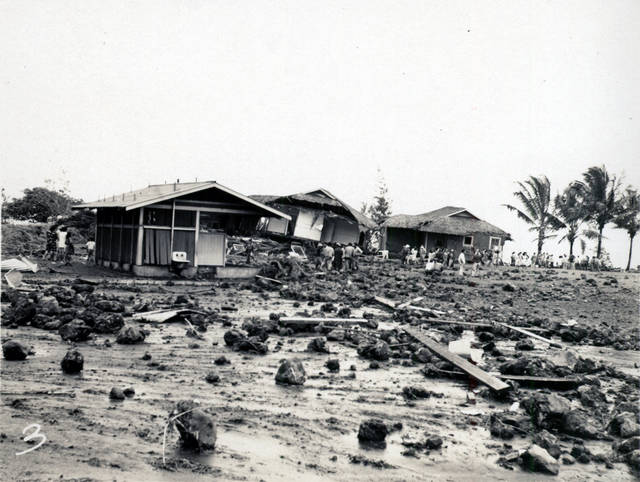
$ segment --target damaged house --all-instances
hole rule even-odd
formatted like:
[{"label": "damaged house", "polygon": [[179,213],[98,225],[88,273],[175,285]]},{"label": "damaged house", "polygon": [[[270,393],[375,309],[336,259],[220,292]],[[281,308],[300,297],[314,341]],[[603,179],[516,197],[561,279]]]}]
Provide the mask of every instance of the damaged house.
[{"label": "damaged house", "polygon": [[323,188],[305,193],[301,193],[284,196],[251,196],[256,200],[265,203],[281,212],[288,214],[291,220],[273,216],[266,216],[260,221],[259,230],[267,234],[276,235],[297,239],[328,243],[356,243],[362,245],[367,231],[375,227],[375,223],[368,217],[339,199]]},{"label": "damaged house", "polygon": [[382,245],[391,252],[399,252],[406,243],[413,247],[424,246],[428,250],[440,248],[453,249],[457,252],[463,249],[470,251],[474,249],[492,249],[498,246],[502,251],[505,241],[511,240],[510,234],[495,226],[475,216],[466,209],[459,207],[447,206],[433,211],[417,215],[407,215],[403,214],[392,216],[383,224],[383,240]]},{"label": "damaged house", "polygon": [[291,219],[289,215],[230,189],[214,181],[150,185],[143,189],[122,194],[93,202],[76,205],[72,209],[97,209],[95,258],[96,263],[106,267],[131,271],[139,275],[150,276],[166,274],[174,259],[174,252],[186,253],[180,262],[193,272],[201,268],[214,270],[226,265],[226,244],[228,235],[252,235],[260,218],[267,216],[287,222]]}]

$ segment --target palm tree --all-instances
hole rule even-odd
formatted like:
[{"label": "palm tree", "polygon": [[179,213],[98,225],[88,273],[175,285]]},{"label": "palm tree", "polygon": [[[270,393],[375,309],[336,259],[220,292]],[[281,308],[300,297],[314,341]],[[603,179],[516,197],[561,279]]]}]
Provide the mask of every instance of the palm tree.
[{"label": "palm tree", "polygon": [[573,247],[574,243],[579,237],[579,229],[584,216],[583,207],[578,191],[574,186],[571,185],[566,188],[562,194],[558,194],[554,201],[554,206],[559,218],[561,219],[567,231],[558,242],[560,242],[566,239],[569,243],[569,255],[573,256]]},{"label": "palm tree", "polygon": [[618,213],[618,194],[619,184],[615,176],[611,178],[604,165],[590,167],[583,175],[583,181],[577,181],[574,185],[580,194],[584,208],[585,215],[584,220],[592,223],[597,230],[598,236],[597,251],[596,256],[600,257],[603,237],[602,234],[604,227],[615,218]]},{"label": "palm tree", "polygon": [[626,271],[630,271],[632,252],[633,240],[635,236],[640,229],[640,195],[637,190],[630,187],[628,187],[625,194],[620,201],[620,214],[613,220],[617,228],[626,230],[630,238],[628,261]]},{"label": "palm tree", "polygon": [[537,246],[538,254],[541,253],[543,244],[545,240],[553,236],[548,233],[563,228],[563,223],[556,216],[552,209],[551,202],[551,195],[550,182],[546,176],[541,175],[537,177],[531,176],[523,182],[516,183],[521,189],[514,192],[514,196],[521,202],[523,209],[507,204],[503,205],[508,209],[515,212],[519,218],[531,225],[530,231],[537,232]]}]

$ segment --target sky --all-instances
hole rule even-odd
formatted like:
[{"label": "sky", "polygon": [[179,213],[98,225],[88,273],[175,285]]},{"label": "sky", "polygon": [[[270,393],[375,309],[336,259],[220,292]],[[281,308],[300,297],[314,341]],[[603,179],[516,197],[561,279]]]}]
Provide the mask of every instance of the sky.
[{"label": "sky", "polygon": [[[162,182],[214,180],[245,194],[289,194],[324,187],[356,208],[374,196],[379,169],[388,185],[393,213],[417,214],[448,205],[460,206],[511,233],[513,238],[504,251],[534,251],[533,233],[501,205],[514,202],[515,182],[530,175],[547,174],[556,194],[590,166],[603,164],[626,184],[640,185],[640,1],[518,1],[304,1],[183,1],[0,0],[0,141],[1,183],[9,197],[49,180],[87,201]],[[617,266],[625,266],[630,243],[626,232],[608,227],[604,244]],[[550,239],[544,249],[561,255],[568,247]],[[633,266],[640,264],[640,247],[636,238]]]}]

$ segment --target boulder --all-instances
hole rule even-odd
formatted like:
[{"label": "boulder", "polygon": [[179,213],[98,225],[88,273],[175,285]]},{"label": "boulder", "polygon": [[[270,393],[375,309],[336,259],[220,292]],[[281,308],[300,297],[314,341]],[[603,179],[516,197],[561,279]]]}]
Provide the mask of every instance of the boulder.
[{"label": "boulder", "polygon": [[502,290],[508,292],[514,292],[518,289],[517,288],[514,284],[510,283],[506,283],[502,286]]},{"label": "boulder", "polygon": [[124,395],[128,398],[132,398],[135,394],[135,389],[132,387],[128,387],[123,390]]},{"label": "boulder", "polygon": [[553,457],[543,448],[537,445],[533,444],[522,455],[522,465],[523,469],[532,472],[538,472],[547,473],[553,475],[557,475],[559,472],[559,465],[557,460]]},{"label": "boulder", "polygon": [[107,312],[120,313],[124,311],[124,305],[118,301],[106,300],[100,300],[95,303],[95,307],[100,310]]},{"label": "boulder", "polygon": [[117,343],[122,344],[136,344],[144,342],[146,337],[146,333],[141,329],[135,326],[130,325],[122,328],[118,334],[116,339]]},{"label": "boulder", "polygon": [[36,304],[26,298],[20,298],[16,305],[11,309],[9,319],[18,325],[26,325],[35,317],[37,312],[36,308]]},{"label": "boulder", "polygon": [[345,337],[345,333],[344,330],[338,329],[333,329],[333,330],[329,332],[326,336],[328,341],[344,341]]},{"label": "boulder", "polygon": [[55,315],[59,313],[60,309],[58,301],[55,297],[51,296],[45,296],[38,302],[38,309],[42,314],[50,316]]},{"label": "boulder", "polygon": [[340,370],[340,364],[338,359],[329,359],[325,364],[329,371],[334,372],[336,372]]},{"label": "boulder", "polygon": [[239,351],[243,351],[254,352],[260,354],[266,354],[268,351],[268,346],[261,341],[259,337],[242,338],[239,342],[232,347]]},{"label": "boulder", "polygon": [[571,404],[569,400],[556,394],[533,393],[532,395],[522,400],[521,404],[530,416],[534,425],[544,428],[560,428],[563,423],[563,418],[565,414],[571,410]]},{"label": "boulder", "polygon": [[358,354],[362,357],[379,361],[385,361],[389,359],[390,355],[390,350],[389,346],[386,342],[382,341],[378,341],[374,343],[369,343],[359,346],[357,350]]},{"label": "boulder", "polygon": [[125,395],[124,391],[120,388],[116,387],[112,387],[111,392],[110,390],[109,398],[113,400],[123,400],[125,399]]},{"label": "boulder", "polygon": [[91,328],[83,321],[79,319],[75,319],[59,327],[58,331],[62,339],[66,341],[75,342],[85,341],[90,338],[91,332]]},{"label": "boulder", "polygon": [[580,397],[582,404],[586,407],[593,408],[599,406],[606,405],[607,401],[604,394],[597,386],[593,385],[583,385],[578,388],[578,393]]},{"label": "boulder", "polygon": [[640,436],[635,436],[625,440],[620,443],[615,447],[618,452],[622,454],[628,454],[636,450],[640,450]]},{"label": "boulder", "polygon": [[525,351],[531,351],[535,349],[535,346],[533,342],[530,338],[526,338],[526,339],[521,340],[516,343],[515,348],[516,350]]},{"label": "boulder", "polygon": [[84,357],[76,348],[68,350],[61,362],[61,367],[64,373],[73,374],[78,373],[83,370],[84,362]]},{"label": "boulder", "polygon": [[623,412],[615,415],[609,423],[609,430],[613,435],[617,435],[623,438],[628,438],[633,436],[640,435],[640,426],[637,421],[636,415],[631,412]]},{"label": "boulder", "polygon": [[372,418],[364,421],[360,424],[358,434],[358,441],[365,443],[384,443],[386,437],[389,433],[389,430],[385,423],[381,420]]},{"label": "boulder", "polygon": [[426,439],[425,443],[425,447],[428,449],[433,450],[439,449],[442,447],[443,443],[443,439],[439,436],[431,436]]},{"label": "boulder", "polygon": [[124,319],[121,314],[115,313],[99,316],[95,321],[94,330],[97,333],[110,334],[114,334],[118,332],[124,325]]},{"label": "boulder", "polygon": [[205,378],[205,382],[212,384],[216,384],[220,382],[220,376],[216,373],[212,371],[208,372]]},{"label": "boulder", "polygon": [[291,360],[283,360],[275,376],[276,383],[280,384],[299,385],[303,385],[306,380],[306,374],[303,366],[299,359],[293,359]]},{"label": "boulder", "polygon": [[181,443],[183,448],[196,451],[207,450],[214,450],[217,438],[217,431],[215,421],[212,417],[197,406],[195,402],[186,400],[178,402],[170,416],[175,417],[172,423],[176,428],[180,435]]},{"label": "boulder", "polygon": [[327,340],[324,338],[314,338],[308,343],[307,347],[307,351],[311,352],[322,353],[329,353],[329,350],[327,346]]},{"label": "boulder", "polygon": [[589,418],[587,414],[579,410],[571,410],[563,414],[561,429],[564,433],[586,439],[600,439],[601,437],[602,429],[596,425],[594,421]]},{"label": "boulder", "polygon": [[236,329],[227,331],[224,335],[224,339],[226,346],[233,346],[237,345],[241,341],[247,338],[246,334]]},{"label": "boulder", "polygon": [[543,448],[548,451],[551,456],[557,459],[561,456],[561,450],[556,437],[548,431],[543,429],[535,434],[533,438],[533,443]]},{"label": "boulder", "polygon": [[7,340],[2,346],[3,355],[6,360],[11,361],[18,361],[25,360],[27,357],[29,352],[27,348],[19,342],[12,340]]}]

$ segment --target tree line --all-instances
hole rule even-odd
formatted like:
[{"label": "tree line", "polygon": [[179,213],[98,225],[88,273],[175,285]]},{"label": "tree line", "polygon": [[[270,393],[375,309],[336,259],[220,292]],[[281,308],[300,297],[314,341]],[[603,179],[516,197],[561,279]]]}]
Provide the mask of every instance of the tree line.
[{"label": "tree line", "polygon": [[523,182],[516,182],[519,188],[513,194],[521,206],[506,203],[504,206],[530,225],[530,231],[537,233],[537,253],[541,253],[543,245],[546,240],[557,236],[557,231],[565,231],[560,241],[566,240],[569,244],[569,256],[573,257],[573,248],[575,241],[582,237],[597,240],[596,257],[600,258],[602,249],[603,231],[606,225],[613,223],[616,228],[625,230],[630,238],[628,260],[626,270],[630,270],[633,241],[640,227],[640,196],[637,189],[629,186],[623,189],[621,179],[609,173],[604,165],[589,167],[582,175],[582,179],[573,181],[560,193],[553,197],[549,179],[545,175],[531,176]]}]

